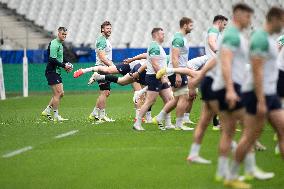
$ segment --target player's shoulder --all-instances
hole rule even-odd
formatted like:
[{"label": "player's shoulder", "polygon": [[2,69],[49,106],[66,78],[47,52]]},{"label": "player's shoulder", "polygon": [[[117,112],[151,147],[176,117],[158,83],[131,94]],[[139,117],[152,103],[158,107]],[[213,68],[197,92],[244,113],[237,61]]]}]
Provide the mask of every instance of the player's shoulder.
[{"label": "player's shoulder", "polygon": [[62,43],[59,42],[57,38],[56,38],[52,40],[51,39],[50,46],[54,48],[57,47],[57,48],[63,45],[62,44]]},{"label": "player's shoulder", "polygon": [[172,42],[172,46],[177,48],[179,47],[183,47],[185,43],[183,34],[179,32],[176,32],[174,35]]},{"label": "player's shoulder", "polygon": [[254,31],[251,36],[250,41],[251,39],[250,44],[251,51],[252,50],[261,48],[263,50],[268,50],[269,42],[268,38],[269,36],[267,32],[262,29],[257,29],[259,30]]},{"label": "player's shoulder", "polygon": [[214,33],[218,34],[219,32],[219,30],[218,29],[214,27],[210,27],[209,29],[208,27],[207,33],[209,34]]},{"label": "player's shoulder", "polygon": [[159,55],[160,53],[160,46],[156,41],[152,41],[149,46],[148,51],[149,55]]},{"label": "player's shoulder", "polygon": [[234,26],[229,26],[229,27],[225,29],[223,36],[223,38],[222,43],[225,44],[230,44],[234,46],[239,46],[241,40],[240,36],[240,32],[239,29]]},{"label": "player's shoulder", "polygon": [[280,35],[282,36],[278,37],[277,41],[279,45],[284,46],[284,35]]},{"label": "player's shoulder", "polygon": [[96,43],[102,43],[102,42],[106,43],[106,37],[102,35],[99,35],[96,39]]},{"label": "player's shoulder", "polygon": [[224,34],[222,35],[227,36],[239,36],[240,34],[240,30],[234,26],[229,26],[224,30]]}]

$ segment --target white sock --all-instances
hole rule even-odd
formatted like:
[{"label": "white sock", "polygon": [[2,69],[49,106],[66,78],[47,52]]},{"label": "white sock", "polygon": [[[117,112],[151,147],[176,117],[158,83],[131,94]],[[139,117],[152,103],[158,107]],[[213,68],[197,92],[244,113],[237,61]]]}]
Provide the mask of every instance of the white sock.
[{"label": "white sock", "polygon": [[191,149],[189,155],[189,156],[194,157],[198,156],[199,154],[200,148],[200,144],[194,143],[191,145]]},{"label": "white sock", "polygon": [[171,74],[175,73],[173,68],[166,68],[166,72],[167,74]]},{"label": "white sock", "polygon": [[191,113],[184,113],[184,120],[189,120],[190,114]]},{"label": "white sock", "polygon": [[99,115],[99,113],[100,109],[96,107],[94,107],[93,112],[92,111],[93,116],[98,117]]},{"label": "white sock", "polygon": [[253,172],[255,167],[256,167],[255,154],[254,152],[251,152],[247,153],[247,154],[244,160],[245,172],[246,173],[251,173]]},{"label": "white sock", "polygon": [[59,113],[58,114],[58,109],[54,109],[53,112],[54,110],[54,117],[58,117]]},{"label": "white sock", "polygon": [[83,74],[84,73],[88,73],[89,72],[96,71],[93,69],[97,67],[91,67],[89,68],[82,69]]},{"label": "white sock", "polygon": [[238,178],[240,165],[239,164],[239,163],[234,160],[232,163],[231,167],[228,174],[227,175],[227,179],[229,180],[233,180]]},{"label": "white sock", "polygon": [[219,156],[218,160],[217,175],[220,176],[225,177],[227,174],[229,166],[228,164],[229,162],[227,157],[223,156]]},{"label": "white sock", "polygon": [[139,96],[140,96],[146,92],[147,92],[148,88],[148,86],[145,87],[138,91]]},{"label": "white sock", "polygon": [[171,113],[167,113],[169,114],[166,114],[165,121],[165,126],[171,126]]},{"label": "white sock", "polygon": [[139,114],[137,117],[136,123],[135,121],[135,126],[136,126],[140,127],[142,122],[142,118]]},{"label": "white sock", "polygon": [[281,99],[282,108],[284,108],[284,99]]},{"label": "white sock", "polygon": [[139,115],[140,109],[135,109],[136,114],[135,117],[137,120]]},{"label": "white sock", "polygon": [[96,79],[99,80],[102,81],[100,80],[105,80],[105,75],[98,75],[100,76]]},{"label": "white sock", "polygon": [[101,109],[99,110],[100,116],[100,118],[104,118],[105,116],[105,109]]},{"label": "white sock", "polygon": [[162,122],[166,117],[167,114],[164,110],[160,110],[162,111],[156,116],[156,118],[158,122]]},{"label": "white sock", "polygon": [[183,119],[183,117],[177,117],[176,120],[176,127],[182,127]]},{"label": "white sock", "polygon": [[151,111],[147,111],[146,113],[146,117],[147,121],[148,119],[152,119],[151,115]]},{"label": "white sock", "polygon": [[51,110],[52,110],[52,106],[50,106],[48,105],[44,111],[49,114],[50,114]]}]

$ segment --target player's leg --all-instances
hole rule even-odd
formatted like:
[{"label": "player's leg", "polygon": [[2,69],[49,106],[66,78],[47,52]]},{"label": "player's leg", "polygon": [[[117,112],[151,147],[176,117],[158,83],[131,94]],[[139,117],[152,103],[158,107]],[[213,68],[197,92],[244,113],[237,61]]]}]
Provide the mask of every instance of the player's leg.
[{"label": "player's leg", "polygon": [[197,71],[192,70],[194,69],[185,68],[164,68],[160,70],[159,70],[156,75],[157,79],[159,79],[163,76],[167,74],[172,74],[174,73],[186,75],[193,77],[197,77],[199,74],[199,72]]},{"label": "player's leg", "polygon": [[207,103],[203,101],[202,106],[200,118],[195,129],[193,143],[191,146],[191,149],[187,159],[189,162],[193,162],[207,164],[211,163],[211,161],[205,159],[199,156],[199,153],[203,137],[206,130],[214,114],[210,109]]},{"label": "player's leg", "polygon": [[269,121],[274,128],[275,128],[277,135],[279,146],[280,152],[282,156],[283,160],[284,158],[284,110],[282,109],[277,109],[272,111],[270,111],[268,117],[269,115]]},{"label": "player's leg", "polygon": [[[165,86],[163,90],[160,91],[160,95],[164,103],[165,104],[166,104],[174,98],[172,94],[173,94],[171,89],[168,85],[168,84],[165,83],[164,86]],[[172,125],[171,120],[171,113],[169,113],[165,115],[165,129],[174,129],[175,127],[176,126]]]},{"label": "player's leg", "polygon": [[144,130],[144,129],[141,124],[142,124],[142,118],[144,117],[150,106],[152,106],[155,102],[159,94],[159,92],[155,91],[147,91],[145,102],[142,106],[140,110],[139,114],[135,123],[133,127],[136,130],[141,131],[139,130]]},{"label": "player's leg", "polygon": [[116,66],[112,65],[114,66],[96,66],[83,69],[82,68],[80,69],[75,71],[73,76],[75,77],[73,78],[76,78],[86,73],[91,72],[100,72],[106,74],[112,74],[119,73],[119,72],[116,67]]},{"label": "player's leg", "polygon": [[60,116],[58,110],[61,98],[64,96],[63,85],[62,83],[58,83],[60,84],[56,84],[51,86],[53,93],[52,104],[54,115],[54,121],[64,121],[69,119],[65,119]]},{"label": "player's leg", "polygon": [[222,128],[220,141],[219,146],[219,152],[218,165],[216,175],[216,180],[219,181],[224,179],[229,169],[229,163],[228,165],[229,160],[228,157],[231,150],[232,143],[235,132],[236,123],[237,123],[239,117],[245,112],[242,108],[241,110],[237,110],[232,112],[226,111],[221,111],[219,115],[220,115],[220,119],[221,125]]}]

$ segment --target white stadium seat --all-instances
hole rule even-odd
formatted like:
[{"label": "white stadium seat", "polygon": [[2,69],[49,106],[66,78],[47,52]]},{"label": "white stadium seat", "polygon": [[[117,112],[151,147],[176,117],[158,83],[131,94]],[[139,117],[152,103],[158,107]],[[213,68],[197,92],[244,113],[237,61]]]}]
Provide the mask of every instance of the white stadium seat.
[{"label": "white stadium seat", "polygon": [[[141,0],[79,0],[39,0],[0,0],[1,3],[6,3],[9,8],[15,9],[17,13],[23,15],[28,19],[35,22],[35,24],[42,26],[45,30],[56,33],[56,29],[60,26],[68,27],[69,33],[67,40],[77,46],[81,44],[94,44],[96,37],[100,31],[100,25],[104,20],[108,20],[112,23],[113,29],[112,43],[114,47],[125,47],[126,43],[130,43],[131,47],[146,47],[151,40],[150,32],[153,27],[163,27],[166,34],[166,39],[165,44],[169,45],[169,41],[174,32],[178,30],[178,20],[184,16],[191,17],[194,21],[194,29],[190,38],[190,45],[194,46],[201,45],[203,40],[202,34],[212,23],[213,17],[218,14],[222,14],[231,19],[231,11],[233,4],[241,0],[210,0],[206,1],[190,0],[159,0],[155,1]],[[250,1],[244,1],[256,9],[252,24],[255,28],[261,26],[265,13],[269,7],[275,5],[284,7],[283,0],[252,0]]]}]

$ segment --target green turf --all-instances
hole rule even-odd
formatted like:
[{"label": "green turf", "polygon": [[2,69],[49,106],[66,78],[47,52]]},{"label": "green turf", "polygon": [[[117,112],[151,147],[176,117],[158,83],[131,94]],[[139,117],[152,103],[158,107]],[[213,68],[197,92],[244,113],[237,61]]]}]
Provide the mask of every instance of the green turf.
[{"label": "green turf", "polygon": [[[113,93],[109,99],[107,113],[118,121],[114,123],[107,123],[99,125],[93,125],[86,120],[87,116],[92,110],[96,100],[97,94],[66,94],[60,108],[61,115],[71,120],[60,124],[38,122],[40,113],[50,99],[49,95],[36,95],[26,98],[13,98],[0,102],[0,189],[35,188],[49,188],[53,189],[72,188],[88,189],[99,188],[183,188],[201,189],[224,188],[221,184],[214,182],[214,175],[216,168],[217,148],[219,133],[210,129],[206,134],[201,153],[205,157],[213,161],[213,165],[188,165],[185,160],[192,138],[192,132],[174,131],[159,131],[155,125],[144,125],[146,130],[143,134],[132,130],[134,112],[130,93]],[[264,170],[274,171],[276,175],[274,179],[267,181],[255,181],[251,182],[254,188],[281,188],[284,183],[283,173],[284,164],[280,157],[274,155],[273,131],[270,127],[266,127],[261,140],[269,149],[264,152],[257,152],[257,162]],[[2,155],[25,146],[33,146],[32,150],[26,152],[10,158],[2,158]],[[200,110],[200,101],[197,99],[192,112],[191,120],[198,121]],[[55,136],[71,130],[79,130],[75,135],[60,139],[54,139]],[[153,114],[157,114],[162,105],[160,99],[153,108]]]}]

